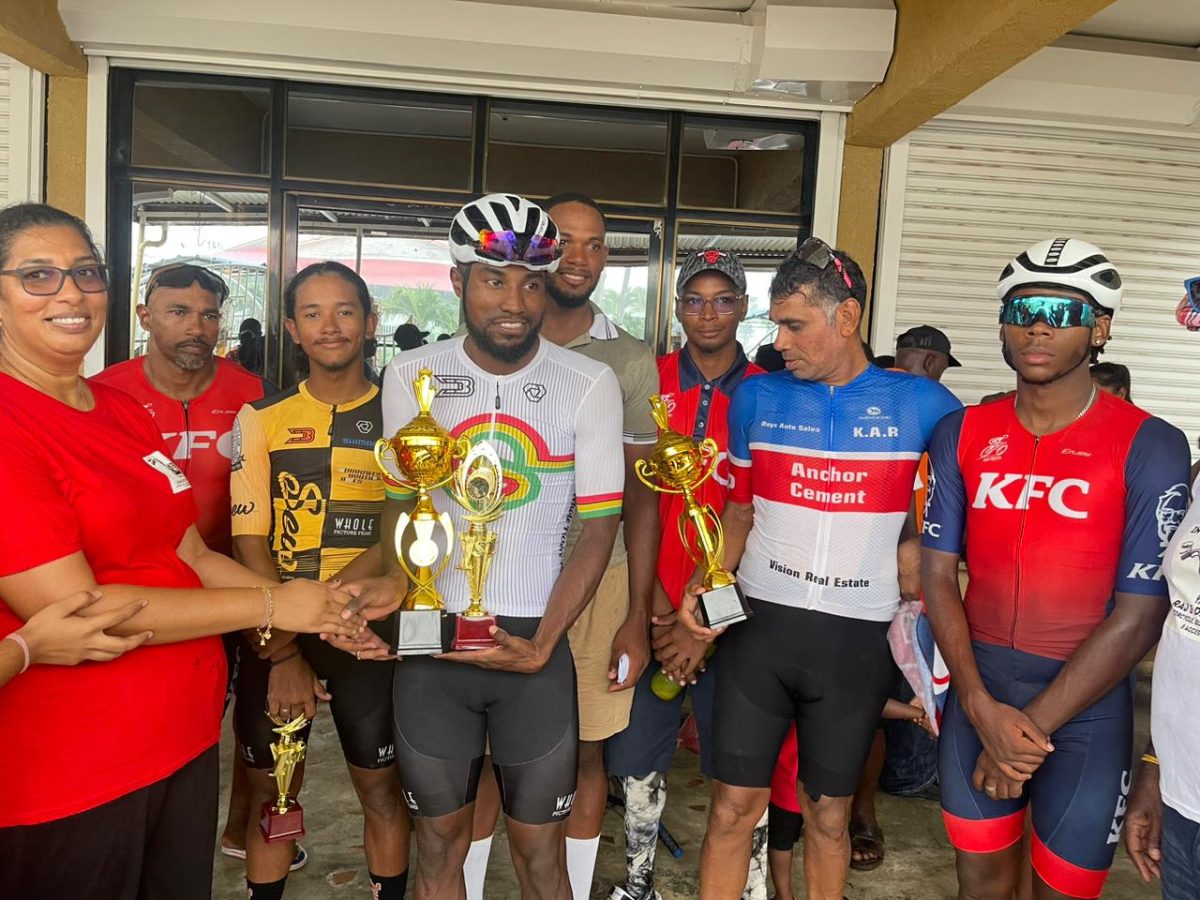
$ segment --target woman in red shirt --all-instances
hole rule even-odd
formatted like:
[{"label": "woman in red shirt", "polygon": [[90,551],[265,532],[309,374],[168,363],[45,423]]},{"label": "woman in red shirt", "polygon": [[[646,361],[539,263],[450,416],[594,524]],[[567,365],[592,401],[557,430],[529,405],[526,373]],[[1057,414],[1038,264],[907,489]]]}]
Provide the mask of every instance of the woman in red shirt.
[{"label": "woman in red shirt", "polygon": [[361,623],[342,613],[346,596],[302,578],[271,590],[260,576],[206,547],[196,529],[197,508],[186,476],[173,464],[154,422],[134,400],[113,388],[88,383],[80,374],[84,358],[104,328],[108,276],[85,224],[65,212],[44,205],[26,204],[0,210],[0,490],[7,504],[0,522],[0,636],[8,635],[50,602],[77,591],[99,589],[103,596],[88,609],[100,615],[145,599],[146,606],[110,631],[120,636],[152,632],[146,643],[112,661],[68,667],[36,665],[0,690],[0,896],[31,900],[83,896],[105,900],[209,900],[217,800],[217,754],[226,674],[219,633],[251,628],[355,634]]}]

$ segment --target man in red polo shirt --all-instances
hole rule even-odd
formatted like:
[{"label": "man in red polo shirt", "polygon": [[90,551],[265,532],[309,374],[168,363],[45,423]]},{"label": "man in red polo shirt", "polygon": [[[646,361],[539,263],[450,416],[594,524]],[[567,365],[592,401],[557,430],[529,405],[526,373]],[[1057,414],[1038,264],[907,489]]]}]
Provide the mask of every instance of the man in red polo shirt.
[{"label": "man in red polo shirt", "polygon": [[[146,355],[113,365],[91,379],[120,389],[141,403],[154,419],[166,441],[174,461],[187,476],[199,508],[198,531],[211,549],[231,556],[230,477],[233,422],[242,406],[276,390],[268,381],[227,360],[213,355],[221,326],[221,308],[230,291],[222,278],[207,268],[184,263],[162,266],[151,273],[143,301],[136,310],[141,326],[149,336]],[[229,816],[221,843],[222,852],[241,855],[248,812],[244,764],[235,752],[233,788]],[[224,636],[231,684],[236,671],[237,634]],[[297,862],[303,865],[302,851],[298,851]]]},{"label": "man in red polo shirt", "polygon": [[[674,612],[696,567],[682,544],[676,522],[685,510],[681,496],[664,494],[660,496],[661,535],[654,603],[657,623],[653,630],[657,664],[649,666],[636,686],[629,726],[609,739],[606,750],[608,772],[623,781],[626,803],[627,876],[625,885],[612,887],[611,900],[650,900],[659,896],[652,885],[658,824],[666,801],[666,776],[674,751],[684,691],[665,701],[652,691],[651,683],[661,667],[683,682],[693,684],[692,703],[700,734],[701,771],[711,773],[711,718],[715,656],[701,672],[708,645],[692,638],[683,626],[674,624]],[[687,342],[681,350],[658,359],[661,393],[673,429],[698,440],[713,438],[720,449],[714,474],[695,493],[700,503],[710,503],[719,516],[729,485],[726,414],[732,393],[744,378],[764,371],[748,361],[737,339],[737,328],[747,312],[747,279],[738,257],[724,251],[708,250],[689,255],[678,270],[676,312]],[[761,895],[765,898],[765,871],[751,871],[751,881],[762,882]],[[756,844],[766,849],[756,834]]]}]

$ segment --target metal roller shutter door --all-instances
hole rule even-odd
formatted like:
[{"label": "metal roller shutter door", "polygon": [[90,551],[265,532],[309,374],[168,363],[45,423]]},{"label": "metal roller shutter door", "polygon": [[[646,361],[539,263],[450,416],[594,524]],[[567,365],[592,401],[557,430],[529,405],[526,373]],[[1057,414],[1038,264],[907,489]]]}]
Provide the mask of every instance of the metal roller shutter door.
[{"label": "metal roller shutter door", "polygon": [[1127,132],[959,122],[935,122],[918,130],[898,149],[904,164],[889,167],[889,178],[903,177],[902,185],[889,185],[890,197],[902,196],[899,225],[892,219],[890,250],[887,218],[897,214],[890,206],[886,209],[874,343],[879,353],[907,328],[927,322],[946,331],[964,368],[949,370],[945,382],[964,402],[974,402],[987,393],[1012,388],[1015,378],[999,356],[994,284],[1004,264],[1026,246],[1050,236],[1078,236],[1099,245],[1118,266],[1126,286],[1122,309],[1114,321],[1114,337],[1102,359],[1130,366],[1134,398],[1140,406],[1182,428],[1193,442],[1200,433],[1200,404],[1193,399],[1200,376],[1200,335],[1189,335],[1174,322],[1174,311],[1185,277],[1200,274],[1200,138],[1137,135]]},{"label": "metal roller shutter door", "polygon": [[6,205],[12,196],[10,189],[12,150],[13,137],[12,132],[11,99],[12,61],[7,57],[0,55],[0,206]]}]

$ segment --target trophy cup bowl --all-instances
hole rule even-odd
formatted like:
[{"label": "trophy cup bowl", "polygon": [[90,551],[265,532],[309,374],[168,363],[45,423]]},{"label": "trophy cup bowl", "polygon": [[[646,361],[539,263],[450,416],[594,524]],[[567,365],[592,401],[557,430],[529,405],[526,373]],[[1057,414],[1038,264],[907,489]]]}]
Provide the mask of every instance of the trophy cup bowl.
[{"label": "trophy cup bowl", "polygon": [[277,784],[277,798],[273,801],[267,801],[262,804],[259,828],[264,840],[268,843],[294,840],[305,835],[303,809],[298,802],[289,797],[290,786],[296,766],[305,758],[306,743],[295,735],[307,726],[308,720],[302,715],[296,719],[286,720],[270,715],[270,719],[278,726],[272,730],[281,737],[270,746],[275,765],[271,772]]},{"label": "trophy cup bowl", "polygon": [[[395,554],[409,581],[409,587],[397,617],[397,656],[444,653],[448,623],[443,600],[435,585],[436,580],[446,568],[454,548],[454,528],[448,515],[435,510],[430,492],[451,481],[454,461],[465,456],[468,444],[465,438],[456,439],[432,417],[430,410],[436,391],[431,370],[422,369],[412,384],[420,412],[389,439],[381,439],[376,443],[375,454],[379,467],[417,494],[414,508],[400,516],[395,533]],[[441,534],[441,546],[436,538]]]},{"label": "trophy cup bowl", "polygon": [[684,510],[678,521],[681,541],[695,563],[704,570],[699,606],[705,624],[710,628],[723,627],[749,618],[752,613],[735,578],[722,564],[724,541],[720,520],[710,504],[700,504],[694,493],[714,473],[719,454],[715,441],[708,437],[699,442],[670,428],[667,408],[659,395],[650,398],[653,416],[660,429],[659,437],[648,459],[638,461],[634,469],[640,481],[656,492],[682,495]]},{"label": "trophy cup bowl", "polygon": [[497,621],[484,607],[482,602],[483,588],[496,548],[497,534],[488,527],[502,515],[504,496],[503,469],[498,455],[490,443],[483,441],[470,448],[454,473],[452,496],[464,508],[468,529],[460,533],[463,556],[458,568],[466,574],[470,596],[469,607],[457,617],[455,632],[451,646],[453,650],[477,650],[496,646],[490,631]]}]

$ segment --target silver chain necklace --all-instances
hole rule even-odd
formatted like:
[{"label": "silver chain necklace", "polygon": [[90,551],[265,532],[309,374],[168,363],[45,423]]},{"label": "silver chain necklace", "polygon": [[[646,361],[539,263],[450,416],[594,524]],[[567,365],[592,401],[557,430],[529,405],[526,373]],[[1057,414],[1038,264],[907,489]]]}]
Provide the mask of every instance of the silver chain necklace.
[{"label": "silver chain necklace", "polygon": [[1089,411],[1096,399],[1097,395],[1097,386],[1093,383],[1088,401],[1072,421],[1072,424],[1078,421]]},{"label": "silver chain necklace", "polygon": [[[1068,425],[1062,427],[1068,427],[1079,421],[1092,407],[1097,397],[1097,386],[1093,383],[1089,397],[1086,403]],[[1018,404],[1014,402],[1014,410]],[[1035,433],[1035,435],[1040,437],[1040,434]]]}]

